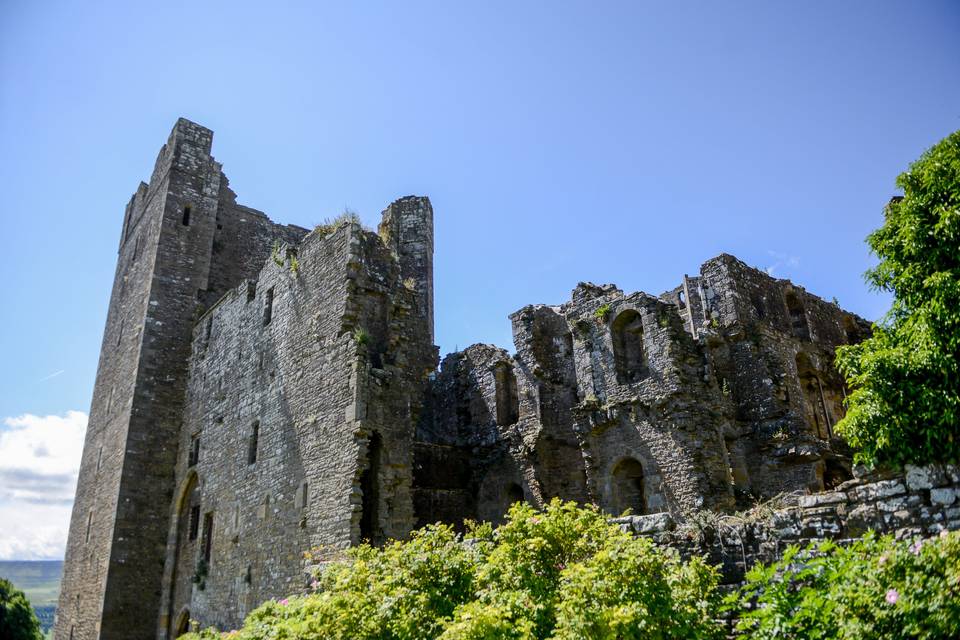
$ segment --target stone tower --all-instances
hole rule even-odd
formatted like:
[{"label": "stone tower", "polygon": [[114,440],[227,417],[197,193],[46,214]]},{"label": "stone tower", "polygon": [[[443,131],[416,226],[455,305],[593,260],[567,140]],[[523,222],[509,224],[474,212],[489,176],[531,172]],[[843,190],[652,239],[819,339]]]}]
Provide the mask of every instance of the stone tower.
[{"label": "stone tower", "polygon": [[55,634],[55,638],[146,638],[154,635],[168,522],[192,328],[200,306],[219,296],[227,285],[249,270],[248,265],[265,259],[269,247],[257,250],[250,240],[265,232],[292,238],[302,236],[304,229],[275,227],[263,214],[237,205],[218,164],[211,156],[212,131],[180,118],[159,154],[149,184],[141,183],[126,207],[114,281],[104,334],[68,540]]}]

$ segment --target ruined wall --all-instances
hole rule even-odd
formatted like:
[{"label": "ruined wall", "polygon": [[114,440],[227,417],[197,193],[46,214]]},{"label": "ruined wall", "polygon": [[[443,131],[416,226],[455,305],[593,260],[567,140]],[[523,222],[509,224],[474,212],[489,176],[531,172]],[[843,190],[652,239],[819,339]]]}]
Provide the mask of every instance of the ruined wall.
[{"label": "ruined wall", "polygon": [[797,488],[817,490],[849,478],[849,462],[844,444],[836,438],[832,427],[843,415],[844,382],[833,366],[836,346],[859,341],[870,333],[867,322],[785,280],[772,278],[726,254],[703,263],[700,276],[689,280],[690,289],[696,289],[689,308],[699,340],[705,346],[710,374],[733,406],[732,420],[726,424],[724,436],[738,495],[768,497]]},{"label": "ruined wall", "polygon": [[720,566],[722,584],[735,585],[743,581],[745,573],[757,562],[769,563],[778,560],[787,546],[829,540],[843,541],[861,537],[870,529],[883,534],[892,534],[900,540],[933,536],[944,530],[960,530],[960,469],[952,465],[908,466],[904,472],[866,474],[843,483],[832,491],[804,495],[799,492],[781,497],[782,506],[774,509],[763,507],[736,516],[712,517],[695,525],[677,526],[667,514],[649,515],[615,519],[624,530],[651,537],[660,544],[678,549],[683,556],[704,555],[710,563]]},{"label": "ruined wall", "polygon": [[[580,284],[563,306],[530,305],[511,315],[516,353],[514,357],[491,345],[476,345],[447,357],[427,400],[428,411],[417,432],[418,523],[471,517],[498,521],[505,507],[518,498],[541,504],[554,497],[597,504],[612,514],[669,512],[679,518],[704,507],[725,511],[785,491],[830,487],[849,478],[849,461],[843,443],[833,438],[832,426],[842,415],[843,383],[832,364],[836,345],[858,341],[870,332],[867,323],[789,283],[750,268],[731,256],[722,255],[704,263],[698,277],[684,277],[680,286],[655,298],[640,292],[627,295],[612,285]],[[436,468],[457,468],[456,473],[438,474]]]},{"label": "ruined wall", "polygon": [[[177,633],[188,618],[225,628],[237,627],[249,611],[265,600],[301,590],[305,581],[303,552],[321,545],[341,548],[365,538],[377,542],[406,535],[413,528],[411,443],[415,408],[427,373],[435,367],[436,357],[416,288],[405,282],[399,258],[382,238],[346,222],[328,233],[318,229],[296,247],[281,246],[277,260],[269,259],[256,280],[241,283],[200,319],[194,331],[188,397],[177,465],[179,492],[171,507],[160,638]],[[416,197],[424,229],[430,202]]]}]

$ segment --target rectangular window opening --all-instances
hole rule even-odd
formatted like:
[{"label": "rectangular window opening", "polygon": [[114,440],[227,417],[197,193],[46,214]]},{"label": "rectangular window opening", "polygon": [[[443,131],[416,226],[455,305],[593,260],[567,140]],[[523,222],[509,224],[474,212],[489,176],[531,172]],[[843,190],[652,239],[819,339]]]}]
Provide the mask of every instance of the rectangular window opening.
[{"label": "rectangular window opening", "polygon": [[189,519],[189,540],[192,541],[196,540],[198,536],[199,525],[200,507],[198,504],[191,507]]},{"label": "rectangular window opening", "polygon": [[203,559],[209,564],[211,559],[213,527],[213,511],[205,513],[204,517],[203,536]]},{"label": "rectangular window opening", "polygon": [[274,288],[271,288],[266,291],[263,313],[263,326],[269,325],[272,319],[272,315],[274,295]]},{"label": "rectangular window opening", "polygon": [[191,437],[191,444],[188,459],[188,467],[194,466],[199,462],[200,442],[200,438],[198,434]]},{"label": "rectangular window opening", "polygon": [[183,208],[182,225],[185,226],[190,226],[191,206],[188,205]]},{"label": "rectangular window opening", "polygon": [[259,434],[260,423],[259,422],[254,422],[249,439],[248,450],[248,464],[254,464],[257,459]]}]

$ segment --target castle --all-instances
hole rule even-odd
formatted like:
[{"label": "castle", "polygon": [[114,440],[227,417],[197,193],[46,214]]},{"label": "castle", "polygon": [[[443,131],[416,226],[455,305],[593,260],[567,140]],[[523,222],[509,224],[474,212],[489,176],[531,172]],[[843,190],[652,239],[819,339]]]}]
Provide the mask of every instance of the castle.
[{"label": "castle", "polygon": [[596,504],[611,514],[668,512],[680,520],[700,508],[724,510],[789,489],[823,490],[849,477],[849,460],[831,428],[843,414],[844,383],[832,366],[835,346],[858,341],[870,332],[868,323],[784,280],[775,279],[725,254],[707,261],[695,275],[659,297],[581,282],[564,305],[529,305],[511,315],[516,354],[482,343],[440,359],[433,343],[433,211],[428,198],[406,196],[388,206],[375,233],[348,219],[312,230],[276,224],[260,211],[239,204],[211,151],[212,131],[181,118],[160,152],[150,182],[140,184],[125,209],[117,263],[69,535],[55,638],[174,638],[188,628],[189,620],[231,629],[262,601],[298,592],[306,585],[304,550],[400,538],[427,522],[498,521],[512,501],[540,504],[554,497]]}]

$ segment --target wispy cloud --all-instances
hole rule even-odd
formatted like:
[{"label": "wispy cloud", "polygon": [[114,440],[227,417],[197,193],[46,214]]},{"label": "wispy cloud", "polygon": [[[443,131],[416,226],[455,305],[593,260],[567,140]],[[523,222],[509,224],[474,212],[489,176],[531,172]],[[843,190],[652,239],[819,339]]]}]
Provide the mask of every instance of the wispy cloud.
[{"label": "wispy cloud", "polygon": [[767,253],[773,261],[764,269],[769,276],[774,276],[785,266],[788,270],[800,266],[800,261],[799,257],[767,249]]},{"label": "wispy cloud", "polygon": [[54,378],[66,372],[64,371],[66,370],[58,370],[38,380],[38,382],[43,382]]},{"label": "wispy cloud", "polygon": [[77,411],[69,411],[64,415],[37,416],[30,414],[5,418],[0,429],[0,523],[0,559],[32,559],[59,558],[63,556],[87,423],[87,414]]}]

